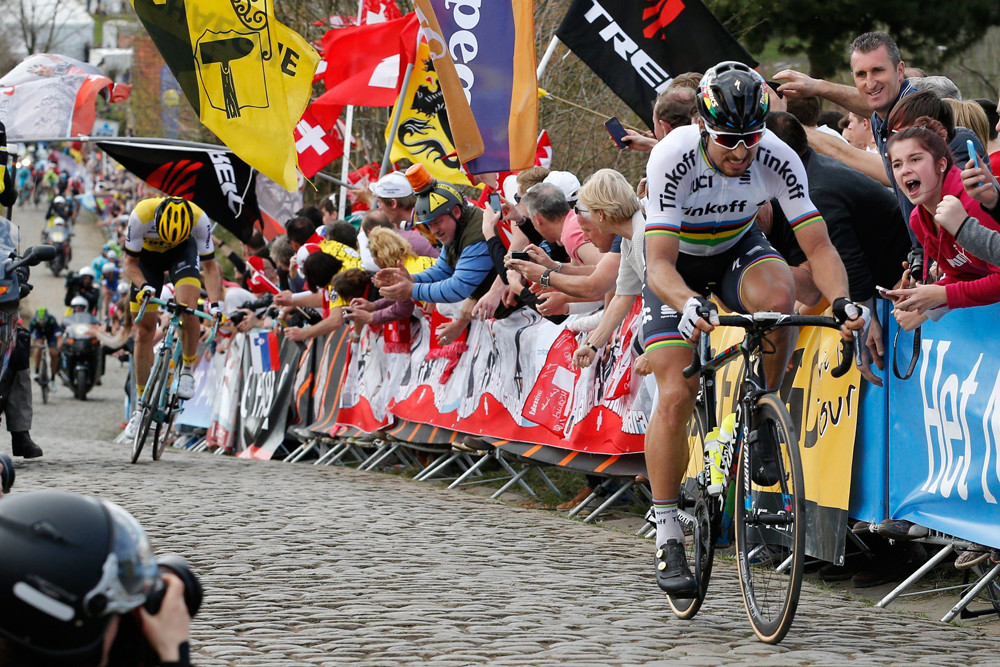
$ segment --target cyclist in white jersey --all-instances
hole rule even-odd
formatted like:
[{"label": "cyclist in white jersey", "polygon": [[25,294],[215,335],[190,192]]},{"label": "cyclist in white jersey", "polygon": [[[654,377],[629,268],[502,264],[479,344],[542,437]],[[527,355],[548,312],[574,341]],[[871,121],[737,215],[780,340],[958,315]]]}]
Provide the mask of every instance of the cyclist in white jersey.
[{"label": "cyclist in white jersey", "polygon": [[[692,343],[718,323],[716,307],[706,298],[711,292],[729,308],[738,312],[777,311],[791,314],[794,306],[794,282],[786,262],[770,245],[754,220],[761,205],[775,198],[786,215],[807,258],[816,285],[833,307],[845,338],[864,326],[868,311],[850,301],[847,274],[829,237],[824,221],[809,198],[806,171],[795,152],[764,128],[768,108],[768,90],[762,77],[743,63],[725,62],[710,69],[702,79],[696,99],[700,117],[697,125],[676,129],[653,148],[647,167],[646,279],[643,330],[646,354],[658,384],[658,399],[646,433],[645,454],[657,533],[655,564],[658,585],[673,596],[696,592],[696,584],[685,557],[682,529],[677,518],[677,494],[689,460],[685,428],[693,410],[698,378],[685,379],[680,371],[692,361]],[[783,328],[768,336],[775,349],[765,361],[766,376],[773,387],[779,387],[797,334],[793,328]],[[754,476],[763,480],[774,474],[774,465],[763,464]]]}]

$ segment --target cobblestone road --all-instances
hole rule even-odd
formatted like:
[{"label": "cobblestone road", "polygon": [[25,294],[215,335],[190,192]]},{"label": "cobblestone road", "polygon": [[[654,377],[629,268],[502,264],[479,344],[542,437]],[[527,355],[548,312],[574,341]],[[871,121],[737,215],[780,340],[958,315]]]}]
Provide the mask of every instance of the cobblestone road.
[{"label": "cobblestone road", "polygon": [[156,464],[146,454],[137,466],[128,464],[128,446],[110,443],[121,421],[122,370],[112,363],[104,382],[86,402],[74,401],[63,388],[47,406],[36,405],[34,435],[45,451],[44,458],[18,463],[17,493],[47,486],[94,494],[121,504],[145,525],[158,551],[179,553],[192,562],[206,588],[205,604],[194,622],[194,658],[198,665],[406,664],[589,665],[673,664],[692,665],[932,664],[964,666],[1000,662],[995,636],[884,610],[806,585],[792,631],[779,647],[763,646],[753,637],[740,603],[734,566],[719,562],[704,609],[691,623],[674,620],[654,582],[650,566],[651,544],[625,534],[389,475],[307,465],[256,462],[171,450]]}]

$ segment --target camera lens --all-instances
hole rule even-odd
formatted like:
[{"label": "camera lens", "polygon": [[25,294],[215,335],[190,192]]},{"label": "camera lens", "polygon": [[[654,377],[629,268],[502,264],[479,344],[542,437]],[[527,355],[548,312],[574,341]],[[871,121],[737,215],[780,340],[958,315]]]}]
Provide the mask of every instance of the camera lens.
[{"label": "camera lens", "polygon": [[143,605],[147,612],[154,615],[158,613],[161,607],[166,590],[166,585],[162,577],[163,572],[169,572],[180,578],[184,585],[184,598],[189,615],[193,618],[200,608],[203,598],[203,588],[198,578],[183,557],[172,554],[168,554],[157,558],[157,564],[161,576],[157,578]]}]

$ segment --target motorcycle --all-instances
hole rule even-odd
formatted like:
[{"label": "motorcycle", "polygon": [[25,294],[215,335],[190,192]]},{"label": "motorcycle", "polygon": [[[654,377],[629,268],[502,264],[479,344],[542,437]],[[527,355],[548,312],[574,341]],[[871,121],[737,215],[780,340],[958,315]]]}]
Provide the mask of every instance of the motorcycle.
[{"label": "motorcycle", "polygon": [[91,313],[82,312],[69,315],[63,320],[63,340],[59,356],[59,373],[65,385],[72,389],[74,396],[79,400],[86,400],[87,394],[95,384],[100,371],[101,346],[94,327],[99,322]]},{"label": "motorcycle", "polygon": [[56,223],[52,228],[48,229],[43,240],[48,244],[54,247],[56,251],[55,255],[52,259],[48,261],[48,265],[54,276],[59,276],[62,271],[68,266],[72,256],[70,244],[70,235],[68,230],[65,225]]},{"label": "motorcycle", "polygon": [[27,282],[29,273],[27,268],[54,258],[56,250],[50,245],[30,246],[22,255],[17,254],[20,238],[18,226],[0,215],[0,408],[6,404],[13,378],[11,370],[11,360],[17,336],[17,325],[19,318],[18,308],[20,300],[26,297],[33,287]]}]

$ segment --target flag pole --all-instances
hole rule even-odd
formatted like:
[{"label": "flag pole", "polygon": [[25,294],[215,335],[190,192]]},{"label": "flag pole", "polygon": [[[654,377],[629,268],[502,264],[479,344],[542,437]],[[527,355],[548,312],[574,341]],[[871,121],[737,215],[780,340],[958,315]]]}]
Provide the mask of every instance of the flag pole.
[{"label": "flag pole", "polygon": [[220,144],[212,144],[180,140],[151,137],[114,137],[78,135],[72,136],[33,138],[17,138],[8,141],[27,144],[36,143],[85,142],[100,142],[130,144],[144,144],[163,145],[210,150],[231,153],[233,152],[228,146]]},{"label": "flag pole", "polygon": [[391,129],[387,143],[381,167],[379,177],[384,176],[387,172],[390,161],[391,149],[395,142],[403,106],[414,66],[412,62],[407,65],[399,95],[393,113],[390,125]]},{"label": "flag pole", "polygon": [[557,36],[553,35],[539,63],[536,73],[536,80],[540,81],[554,52],[558,42],[559,41]]},{"label": "flag pole", "polygon": [[[342,164],[341,175],[341,181],[346,184],[350,170],[350,162],[351,142],[353,119],[353,105],[346,106],[345,131],[345,138],[344,136],[345,147]],[[341,185],[338,208],[338,219],[344,219],[346,206],[348,187],[345,185]],[[359,26],[364,24],[364,17],[362,13],[364,10],[364,0],[358,0],[357,18]]]}]

